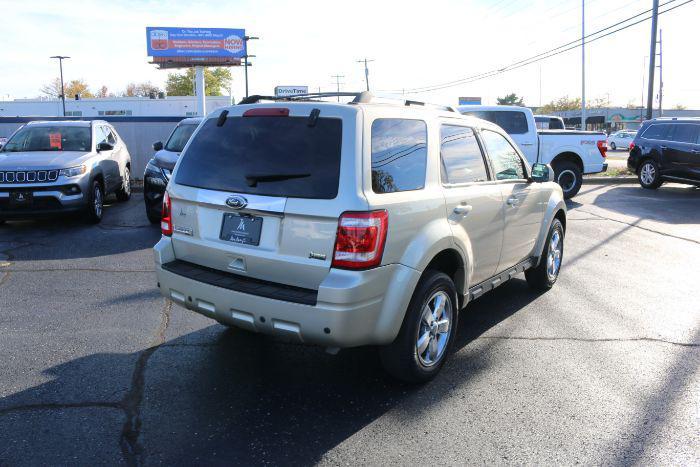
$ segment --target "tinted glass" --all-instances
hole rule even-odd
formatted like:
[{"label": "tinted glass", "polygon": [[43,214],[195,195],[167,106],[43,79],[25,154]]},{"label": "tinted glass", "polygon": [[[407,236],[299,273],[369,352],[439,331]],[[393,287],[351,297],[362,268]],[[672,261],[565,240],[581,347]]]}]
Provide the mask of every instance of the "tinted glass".
[{"label": "tinted glass", "polygon": [[176,152],[181,152],[194,131],[198,126],[195,124],[184,124],[177,126],[169,138],[165,146],[165,150]]},{"label": "tinted glass", "polygon": [[115,145],[116,143],[116,138],[112,130],[106,127],[105,126],[105,130],[107,134],[107,140],[109,144]]},{"label": "tinted glass", "polygon": [[472,128],[465,127],[443,125],[441,129],[441,162],[442,166],[441,177],[443,183],[456,184],[483,181],[488,179],[482,153]]},{"label": "tinted glass", "polygon": [[427,150],[427,128],[425,122],[418,120],[394,119],[377,119],[372,124],[371,134],[372,160],[372,181],[373,191],[377,193],[383,193],[423,189],[425,182]]},{"label": "tinted glass", "polygon": [[523,163],[517,152],[504,136],[488,130],[483,130],[482,137],[488,154],[494,167],[495,174],[497,180],[520,179],[525,179],[525,172]]},{"label": "tinted glass", "polygon": [[332,199],[337,195],[341,153],[342,120],[330,118],[318,118],[314,126],[309,126],[309,117],[228,117],[223,126],[217,127],[217,119],[207,120],[186,151],[177,173],[176,183],[205,189],[275,196],[324,199]]},{"label": "tinted glass", "polygon": [[673,140],[678,142],[687,143],[691,143],[695,144],[698,138],[698,134],[700,133],[700,125],[688,124],[679,124],[675,126],[675,130],[673,133]]},{"label": "tinted glass", "polygon": [[527,120],[524,113],[519,111],[462,111],[463,114],[486,120],[496,124],[505,130],[509,134],[524,134],[528,132],[528,127]]},{"label": "tinted glass", "polygon": [[643,134],[644,139],[655,139],[664,140],[668,139],[669,133],[671,128],[671,124],[652,124]]},{"label": "tinted glass", "polygon": [[563,122],[559,119],[552,118],[549,122],[549,129],[565,129]]},{"label": "tinted glass", "polygon": [[89,127],[67,126],[26,126],[16,132],[2,149],[2,151],[9,152],[32,151],[91,151],[91,130]]},{"label": "tinted glass", "polygon": [[107,142],[107,135],[103,126],[98,126],[96,127],[95,128],[95,133],[96,145],[98,145],[103,142]]}]

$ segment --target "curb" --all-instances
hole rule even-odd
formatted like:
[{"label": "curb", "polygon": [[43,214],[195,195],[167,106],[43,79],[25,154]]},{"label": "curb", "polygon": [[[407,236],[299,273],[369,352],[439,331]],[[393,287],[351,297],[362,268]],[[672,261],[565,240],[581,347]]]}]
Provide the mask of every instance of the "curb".
[{"label": "curb", "polygon": [[609,177],[583,177],[583,184],[630,184],[638,182],[637,178],[632,176],[625,176],[615,177],[611,176]]}]

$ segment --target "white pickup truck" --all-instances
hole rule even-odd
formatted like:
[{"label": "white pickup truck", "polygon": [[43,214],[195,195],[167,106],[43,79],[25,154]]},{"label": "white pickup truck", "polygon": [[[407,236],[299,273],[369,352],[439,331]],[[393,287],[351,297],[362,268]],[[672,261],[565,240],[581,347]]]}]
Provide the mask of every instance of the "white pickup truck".
[{"label": "white pickup truck", "polygon": [[565,198],[570,198],[577,194],[581,187],[582,175],[607,171],[606,155],[607,147],[605,132],[561,130],[538,130],[534,116],[530,108],[513,106],[493,106],[465,105],[458,108],[461,113],[493,122],[503,128],[518,145],[531,164],[538,162],[552,165],[555,173],[555,179],[562,188]]}]

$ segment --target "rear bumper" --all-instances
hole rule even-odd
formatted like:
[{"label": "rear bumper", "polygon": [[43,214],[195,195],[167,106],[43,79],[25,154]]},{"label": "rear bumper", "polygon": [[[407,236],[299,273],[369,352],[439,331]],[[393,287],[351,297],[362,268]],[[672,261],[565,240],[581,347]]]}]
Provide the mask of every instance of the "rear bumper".
[{"label": "rear bumper", "polygon": [[397,335],[413,291],[420,277],[420,271],[398,264],[388,265],[365,271],[349,271],[333,269],[319,286],[315,305],[292,302],[228,289],[177,274],[161,266],[175,260],[170,238],[164,236],[154,249],[159,288],[163,296],[191,310],[216,320],[255,332],[287,336],[302,342],[334,347],[351,347],[363,345],[391,343]]},{"label": "rear bumper", "polygon": [[600,162],[602,163],[593,164],[589,164],[585,165],[584,170],[584,174],[590,174],[599,173],[607,171],[608,166],[607,162]]}]

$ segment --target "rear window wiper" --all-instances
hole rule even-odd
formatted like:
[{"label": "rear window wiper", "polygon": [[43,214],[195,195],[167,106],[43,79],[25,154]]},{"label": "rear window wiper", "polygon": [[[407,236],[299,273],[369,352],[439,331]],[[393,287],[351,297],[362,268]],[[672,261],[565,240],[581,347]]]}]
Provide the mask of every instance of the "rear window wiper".
[{"label": "rear window wiper", "polygon": [[308,173],[288,173],[286,174],[251,174],[245,175],[246,182],[249,187],[256,187],[259,182],[270,182],[287,180],[291,179],[306,178],[312,175]]}]

